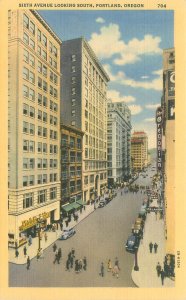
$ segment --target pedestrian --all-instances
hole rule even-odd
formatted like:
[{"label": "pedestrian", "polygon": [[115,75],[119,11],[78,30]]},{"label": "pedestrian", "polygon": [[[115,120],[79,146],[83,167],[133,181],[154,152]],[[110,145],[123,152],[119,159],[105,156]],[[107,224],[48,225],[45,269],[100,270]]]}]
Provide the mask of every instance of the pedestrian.
[{"label": "pedestrian", "polygon": [[115,265],[119,267],[118,268],[120,271],[119,265],[119,261],[117,257],[115,259]]},{"label": "pedestrian", "polygon": [[66,227],[68,227],[68,220],[69,219],[65,220]]},{"label": "pedestrian", "polygon": [[28,245],[30,246],[32,243],[32,236],[30,234],[28,240]]},{"label": "pedestrian", "polygon": [[19,256],[19,252],[17,248],[15,251],[15,257],[18,258]]},{"label": "pedestrian", "polygon": [[109,273],[112,269],[112,266],[111,261],[109,258],[107,265],[107,270]]},{"label": "pedestrian", "polygon": [[149,244],[149,248],[151,254],[152,253],[153,245],[151,241]]},{"label": "pedestrian", "polygon": [[15,247],[17,250],[18,246],[18,242],[16,238],[15,243]]},{"label": "pedestrian", "polygon": [[68,254],[68,259],[70,260],[71,259],[71,255],[72,255],[70,251]]},{"label": "pedestrian", "polygon": [[162,268],[161,273],[160,271],[162,285],[164,285],[164,283],[165,273],[163,269]]},{"label": "pedestrian", "polygon": [[57,246],[55,242],[53,245],[53,252],[55,252],[57,248]]},{"label": "pedestrian", "polygon": [[161,272],[161,266],[159,262],[158,261],[156,268],[158,278],[159,277]]},{"label": "pedestrian", "polygon": [[58,250],[58,254],[59,262],[62,257],[62,252],[60,247]]},{"label": "pedestrian", "polygon": [[25,258],[27,254],[27,250],[26,246],[24,246],[23,251]]},{"label": "pedestrian", "polygon": [[71,255],[69,260],[70,262],[70,267],[73,268],[74,261],[74,257]]},{"label": "pedestrian", "polygon": [[37,256],[36,254],[37,261],[38,261],[41,255],[40,250],[39,248],[37,251]]},{"label": "pedestrian", "polygon": [[45,241],[46,243],[48,238],[46,231],[44,235]]},{"label": "pedestrian", "polygon": [[61,232],[63,229],[63,224],[64,223],[60,222],[60,226]]},{"label": "pedestrian", "polygon": [[115,264],[114,268],[112,270],[112,275],[115,276],[115,274],[118,279],[119,277],[119,269],[118,265]]},{"label": "pedestrian", "polygon": [[85,256],[83,259],[83,268],[86,272],[87,268],[87,260]]},{"label": "pedestrian", "polygon": [[66,264],[66,271],[70,271],[69,267],[70,263],[69,259],[67,259]]},{"label": "pedestrian", "polygon": [[81,272],[82,271],[83,263],[82,259],[79,259],[78,264],[79,268],[79,272]]},{"label": "pedestrian", "polygon": [[100,269],[100,276],[103,277],[104,277],[104,265],[102,261]]},{"label": "pedestrian", "polygon": [[121,192],[121,197],[122,195],[122,190]]},{"label": "pedestrian", "polygon": [[58,256],[58,250],[56,248],[54,260],[53,262],[54,264],[59,261]]},{"label": "pedestrian", "polygon": [[31,269],[30,268],[30,257],[28,255],[27,260],[27,270]]},{"label": "pedestrian", "polygon": [[79,269],[78,260],[77,258],[75,261],[75,272],[78,273],[79,273]]},{"label": "pedestrian", "polygon": [[158,244],[156,242],[154,245],[154,253],[157,253]]}]

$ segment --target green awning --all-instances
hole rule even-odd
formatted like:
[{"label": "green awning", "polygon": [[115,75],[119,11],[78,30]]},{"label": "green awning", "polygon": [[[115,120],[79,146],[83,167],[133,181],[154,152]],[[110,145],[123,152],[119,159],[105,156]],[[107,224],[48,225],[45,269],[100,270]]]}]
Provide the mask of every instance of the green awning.
[{"label": "green awning", "polygon": [[83,202],[82,200],[78,200],[75,202],[81,205],[86,205],[86,202]]},{"label": "green awning", "polygon": [[74,209],[77,209],[81,207],[81,205],[76,202],[70,204],[72,205]]},{"label": "green awning", "polygon": [[62,209],[68,213],[69,212],[73,210],[74,208],[72,204],[68,204],[64,206],[62,206]]}]

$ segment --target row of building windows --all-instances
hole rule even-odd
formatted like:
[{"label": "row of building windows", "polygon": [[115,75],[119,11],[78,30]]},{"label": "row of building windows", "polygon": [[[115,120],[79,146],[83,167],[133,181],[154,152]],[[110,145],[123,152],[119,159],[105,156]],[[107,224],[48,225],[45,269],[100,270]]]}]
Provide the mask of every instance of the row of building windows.
[{"label": "row of building windows", "polygon": [[[34,153],[35,151],[35,141],[27,140],[23,140],[23,151],[25,152],[29,152]],[[37,152],[40,153],[48,153],[48,147],[47,143],[38,142],[37,145]],[[58,152],[58,146],[56,145],[50,145],[50,154],[57,154]]]},{"label": "row of building windows", "polygon": [[[35,26],[35,25],[33,21],[31,21],[29,17],[25,14],[23,14],[23,22],[24,28],[25,28],[30,31],[33,36],[35,36],[35,31],[36,33]],[[48,40],[45,34],[41,32],[41,31],[38,27],[37,32],[37,40],[43,45],[41,46],[47,47],[48,41]],[[57,49],[50,40],[49,43],[49,49],[50,53],[53,53],[56,58],[57,56]]]},{"label": "row of building windows", "polygon": [[[89,183],[94,183],[95,176],[93,175],[89,175],[91,176],[85,176],[84,179],[84,184],[87,185]],[[100,176],[100,180],[103,180],[107,178],[107,173],[101,173]]]},{"label": "row of building windows", "polygon": [[[30,106],[27,104],[23,103],[23,113],[25,116],[29,116],[30,117],[35,118],[35,108],[31,106]],[[46,123],[48,122],[48,115],[47,113],[40,110],[38,110],[37,116],[38,120],[42,121]],[[50,124],[56,126],[57,126],[57,118],[55,116],[51,115],[50,116]]]},{"label": "row of building windows", "polygon": [[[23,187],[29,186],[33,186],[34,184],[43,184],[48,182],[48,175],[46,174],[41,174],[37,175],[37,183],[35,181],[35,175],[23,176]],[[49,182],[56,182],[58,178],[57,173],[53,173],[49,175]]]},{"label": "row of building windows", "polygon": [[[35,163],[36,159],[34,158],[23,158],[23,169],[34,169],[35,167]],[[40,169],[46,169],[48,166],[48,161],[49,160],[45,159],[38,158],[37,161],[37,168]],[[58,163],[57,159],[50,159],[50,168],[57,168]]]},{"label": "row of building windows", "polygon": [[[34,135],[35,135],[35,125],[27,122],[23,121],[23,133]],[[37,135],[41,137],[47,138],[48,134],[48,129],[44,127],[40,126],[38,126],[37,131]],[[57,140],[58,136],[58,132],[54,130],[51,130],[50,128],[50,139],[52,139]]]},{"label": "row of building windows", "polygon": [[[34,204],[34,193],[28,193],[24,195],[23,196],[23,209],[25,209],[33,206]],[[37,204],[39,204],[43,203],[47,201],[47,191],[46,189],[37,192]],[[50,188],[49,193],[49,199],[52,200],[56,199],[57,197],[57,187],[52,187],[54,188]]]}]

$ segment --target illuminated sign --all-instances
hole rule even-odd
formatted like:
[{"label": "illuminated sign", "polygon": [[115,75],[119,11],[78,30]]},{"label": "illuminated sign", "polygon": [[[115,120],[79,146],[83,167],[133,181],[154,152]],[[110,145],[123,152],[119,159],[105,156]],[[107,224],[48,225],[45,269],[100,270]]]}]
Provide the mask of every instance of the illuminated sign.
[{"label": "illuminated sign", "polygon": [[175,99],[172,99],[168,100],[168,115],[167,116],[168,120],[174,120],[175,118]]},{"label": "illuminated sign", "polygon": [[37,216],[30,218],[27,220],[22,221],[22,225],[19,227],[19,231],[23,231],[36,225],[40,222],[44,220],[45,220],[50,217],[50,212],[44,212],[40,214],[38,215],[40,216]]},{"label": "illuminated sign", "polygon": [[162,169],[162,123],[163,119],[162,108],[160,107],[158,107],[156,113],[157,132],[157,169],[160,170]]},{"label": "illuminated sign", "polygon": [[168,96],[174,96],[175,94],[175,71],[171,70],[172,71],[168,71]]}]

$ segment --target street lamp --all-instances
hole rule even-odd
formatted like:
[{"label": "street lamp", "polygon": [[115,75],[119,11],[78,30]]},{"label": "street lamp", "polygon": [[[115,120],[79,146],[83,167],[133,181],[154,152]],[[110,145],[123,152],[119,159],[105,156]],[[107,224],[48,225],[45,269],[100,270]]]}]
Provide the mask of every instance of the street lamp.
[{"label": "street lamp", "polygon": [[40,236],[41,230],[41,226],[40,228],[41,221],[39,218],[37,221],[39,226],[38,231],[38,253],[41,249],[41,234]]},{"label": "street lamp", "polygon": [[135,253],[135,260],[134,271],[139,271],[138,260],[137,254],[138,252],[138,248],[136,248]]}]

